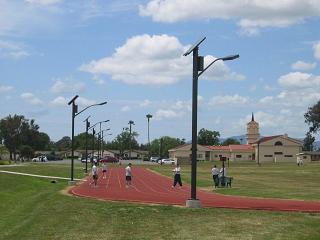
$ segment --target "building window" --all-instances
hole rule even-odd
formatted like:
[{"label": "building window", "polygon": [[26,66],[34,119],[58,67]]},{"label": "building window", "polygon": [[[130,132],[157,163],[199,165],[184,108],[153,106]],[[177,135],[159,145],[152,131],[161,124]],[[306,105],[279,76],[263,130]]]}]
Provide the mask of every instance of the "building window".
[{"label": "building window", "polygon": [[264,157],[273,157],[273,155],[264,155]]},{"label": "building window", "polygon": [[274,152],[275,155],[282,155],[284,153],[280,152]]},{"label": "building window", "polygon": [[303,156],[303,159],[307,159],[307,156]]},{"label": "building window", "polygon": [[197,158],[202,159],[203,158],[203,154],[197,154]]},{"label": "building window", "polygon": [[281,141],[277,141],[277,143],[276,141],[274,145],[277,146],[283,146],[282,142]]},{"label": "building window", "polygon": [[293,157],[293,155],[283,155],[286,157]]},{"label": "building window", "polygon": [[219,157],[217,156],[219,155],[214,155],[215,158]]},{"label": "building window", "polygon": [[236,158],[242,158],[242,155],[236,155]]}]

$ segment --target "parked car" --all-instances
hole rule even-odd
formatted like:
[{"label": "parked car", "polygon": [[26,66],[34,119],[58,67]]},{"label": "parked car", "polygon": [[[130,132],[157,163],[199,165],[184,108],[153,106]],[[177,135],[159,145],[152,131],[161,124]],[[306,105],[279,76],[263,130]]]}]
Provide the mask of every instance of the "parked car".
[{"label": "parked car", "polygon": [[[86,158],[81,159],[81,162],[84,163],[87,161],[89,164],[91,162],[91,158],[89,156],[86,160]],[[96,159],[95,158],[95,160],[96,160]]]},{"label": "parked car", "polygon": [[42,155],[37,157],[36,157],[32,159],[32,162],[47,162],[48,160],[46,156]]},{"label": "parked car", "polygon": [[151,156],[150,159],[151,162],[156,162],[161,158],[156,156],[155,156]]},{"label": "parked car", "polygon": [[163,159],[159,160],[159,163],[162,164],[171,164],[171,165],[175,164],[175,160],[167,158],[165,159]]},{"label": "parked car", "polygon": [[105,157],[101,159],[100,158],[100,162],[109,163],[115,163],[119,162],[119,159],[116,158],[111,156],[107,156]]}]

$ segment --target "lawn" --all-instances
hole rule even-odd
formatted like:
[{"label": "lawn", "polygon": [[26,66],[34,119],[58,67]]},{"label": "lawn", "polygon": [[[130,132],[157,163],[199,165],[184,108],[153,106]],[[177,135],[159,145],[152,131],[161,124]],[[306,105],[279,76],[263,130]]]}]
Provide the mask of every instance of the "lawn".
[{"label": "lawn", "polygon": [[[260,197],[265,197],[289,199],[314,200],[320,200],[320,189],[319,185],[320,181],[320,163],[309,163],[299,168],[296,164],[290,163],[263,163],[260,167],[251,162],[241,163],[234,163],[230,162],[230,166],[227,167],[228,175],[234,177],[232,189],[220,188],[215,190],[215,192],[232,195],[238,195]],[[212,180],[211,173],[212,163],[203,163],[199,162],[197,170],[197,186],[204,189],[212,191]],[[191,169],[190,165],[182,165],[182,177],[183,181],[190,184],[191,180]],[[153,166],[151,169],[167,176],[172,177],[171,171],[173,166]]]},{"label": "lawn", "polygon": [[[233,210],[227,209],[189,209],[170,206],[155,206],[108,202],[64,195],[60,192],[67,187],[67,181],[59,180],[55,183],[51,183],[50,180],[31,177],[5,174],[0,173],[0,227],[1,231],[0,239],[171,239],[235,239],[239,240],[246,239],[304,239],[313,240],[320,239],[320,214],[282,212]],[[69,177],[70,165],[34,165],[15,168],[15,171],[60,176]],[[199,164],[199,182],[203,187],[207,187],[206,172],[207,166]],[[171,167],[154,167],[159,171],[169,172]],[[81,167],[77,167],[76,176],[81,177]],[[230,166],[230,174],[236,178],[242,174],[235,175]],[[236,179],[235,188],[238,183]],[[183,180],[187,180],[185,175]],[[11,166],[10,171],[14,170]]]}]

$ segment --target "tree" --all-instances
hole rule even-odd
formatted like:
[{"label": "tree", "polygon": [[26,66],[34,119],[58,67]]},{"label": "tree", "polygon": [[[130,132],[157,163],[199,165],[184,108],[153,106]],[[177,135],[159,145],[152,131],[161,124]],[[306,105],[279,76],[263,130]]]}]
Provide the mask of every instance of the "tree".
[{"label": "tree", "polygon": [[71,149],[71,138],[67,136],[64,136],[64,137],[55,143],[55,147],[57,151],[65,151]]},{"label": "tree", "polygon": [[220,133],[216,131],[211,131],[203,128],[199,131],[198,136],[198,144],[205,145],[219,145],[219,141]]},{"label": "tree", "polygon": [[308,108],[308,111],[304,114],[305,120],[306,123],[310,126],[309,128],[309,132],[312,133],[316,133],[319,131],[320,127],[320,101],[319,101],[313,106]]},{"label": "tree", "polygon": [[237,140],[232,138],[229,138],[225,140],[222,144],[223,146],[234,145],[240,144],[241,143]]},{"label": "tree", "polygon": [[34,151],[32,147],[28,145],[21,145],[20,148],[20,157],[24,158],[28,158],[26,159],[29,160],[34,156]]},{"label": "tree", "polygon": [[21,115],[16,115],[12,116],[10,115],[0,121],[0,127],[1,135],[4,141],[4,145],[8,148],[10,155],[10,160],[14,159],[15,162],[16,160],[16,154],[20,144],[21,146],[22,139],[26,137],[22,135],[23,129],[24,131],[27,127],[27,120]]},{"label": "tree", "polygon": [[303,142],[304,142],[303,146],[303,150],[306,151],[313,151],[313,144],[315,140],[315,137],[311,135],[313,134],[309,133],[311,132],[307,132],[306,137],[305,137]]},{"label": "tree", "polygon": [[[155,139],[151,142],[150,147],[151,155],[155,156],[164,157],[168,157],[169,155],[168,150],[184,144],[184,139],[174,138],[168,136],[164,136],[159,139]],[[162,141],[162,145],[161,143]]]},{"label": "tree", "polygon": [[[74,137],[74,145],[75,149],[80,149],[82,150],[86,148],[86,134],[87,133],[83,132]],[[88,133],[87,140],[87,145],[88,149],[90,149],[92,148],[92,144],[93,136],[92,134]],[[98,139],[96,135],[94,141],[95,146],[99,146],[98,145]],[[104,145],[105,143],[103,142],[102,144]],[[96,148],[98,147],[94,147]]]}]

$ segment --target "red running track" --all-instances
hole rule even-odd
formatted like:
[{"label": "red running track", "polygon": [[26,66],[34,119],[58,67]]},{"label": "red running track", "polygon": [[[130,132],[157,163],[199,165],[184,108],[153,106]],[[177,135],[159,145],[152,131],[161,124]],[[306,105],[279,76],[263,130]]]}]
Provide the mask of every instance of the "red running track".
[{"label": "red running track", "polygon": [[[133,172],[132,185],[129,189],[125,187],[125,173],[124,168],[117,167],[108,169],[107,179],[103,179],[100,172],[97,188],[90,184],[92,178],[87,178],[87,180],[70,190],[72,194],[83,197],[88,197],[107,200],[146,203],[170,205],[178,205],[185,206],[186,201],[190,196],[190,186],[185,185],[181,188],[177,187],[175,189],[171,189],[172,181],[168,178],[160,175],[142,167],[133,167],[132,172]],[[215,207],[222,208],[245,209],[285,211],[315,212],[320,213],[320,202],[296,200],[266,199],[249,197],[231,196],[208,192],[201,190],[197,190],[197,197],[201,202],[203,207]]]}]

